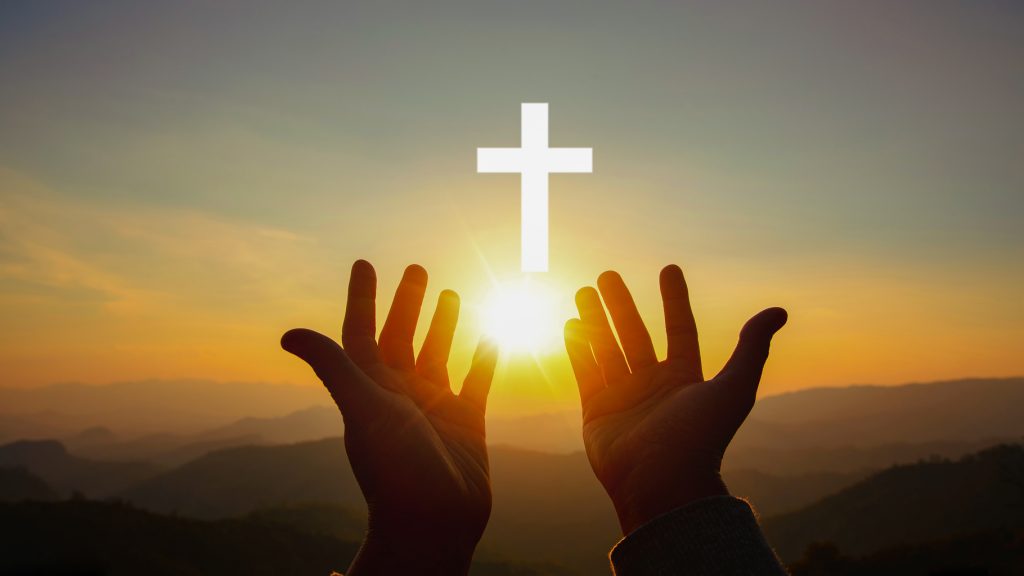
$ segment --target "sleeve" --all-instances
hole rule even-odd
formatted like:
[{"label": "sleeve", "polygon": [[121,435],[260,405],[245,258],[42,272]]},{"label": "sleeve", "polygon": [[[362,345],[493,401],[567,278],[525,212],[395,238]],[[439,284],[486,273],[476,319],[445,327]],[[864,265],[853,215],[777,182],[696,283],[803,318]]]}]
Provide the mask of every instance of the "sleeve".
[{"label": "sleeve", "polygon": [[729,496],[719,496],[700,500],[655,518],[623,538],[612,550],[610,556],[613,573],[617,576],[647,576],[684,574],[698,576],[715,574],[723,576],[746,575],[787,576],[787,572],[764,537],[753,510],[746,501]]}]

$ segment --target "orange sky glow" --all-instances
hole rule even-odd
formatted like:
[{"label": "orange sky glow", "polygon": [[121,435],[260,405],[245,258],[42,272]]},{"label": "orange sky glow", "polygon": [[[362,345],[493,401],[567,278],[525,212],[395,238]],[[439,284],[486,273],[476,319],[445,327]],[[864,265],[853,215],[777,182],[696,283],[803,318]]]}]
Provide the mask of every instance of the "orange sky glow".
[{"label": "orange sky glow", "polygon": [[550,101],[551,145],[594,147],[594,173],[550,177],[550,273],[536,275],[546,315],[523,314],[538,336],[504,355],[490,409],[504,415],[575,407],[576,390],[558,338],[577,289],[615,268],[631,287],[659,349],[665,350],[656,275],[662,266],[677,262],[688,276],[708,374],[722,366],[745,319],[767,306],[787,307],[791,321],[776,338],[760,393],[771,394],[810,387],[1024,374],[1024,233],[1019,219],[1024,210],[1024,44],[1018,31],[979,6],[958,8],[972,16],[932,13],[907,28],[901,8],[875,5],[761,11],[757,26],[715,5],[682,8],[666,3],[639,14],[605,6],[581,17],[493,14],[465,9],[457,19],[344,6],[256,11],[241,31],[230,13],[201,16],[155,5],[130,13],[90,13],[84,4],[59,17],[40,9],[15,9],[0,30],[0,387],[185,377],[314,385],[309,368],[277,347],[280,334],[297,325],[339,334],[349,265],[361,257],[377,267],[379,325],[405,264],[420,263],[431,273],[420,338],[440,289],[456,289],[464,302],[450,372],[460,379],[479,335],[494,326],[493,291],[524,281],[519,269],[519,177],[475,174],[476,147],[517,145],[520,101]]}]

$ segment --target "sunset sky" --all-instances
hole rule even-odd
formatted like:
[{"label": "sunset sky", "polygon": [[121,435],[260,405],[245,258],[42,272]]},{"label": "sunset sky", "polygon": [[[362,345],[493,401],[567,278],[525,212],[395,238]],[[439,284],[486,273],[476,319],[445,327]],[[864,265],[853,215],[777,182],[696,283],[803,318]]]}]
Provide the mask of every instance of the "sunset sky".
[{"label": "sunset sky", "polygon": [[[680,263],[689,281],[709,373],[722,366],[746,317],[770,305],[787,307],[791,322],[777,337],[761,394],[808,387],[1024,374],[1024,4],[1011,2],[466,2],[271,3],[267,2],[4,2],[0,14],[0,387],[181,377],[308,384],[315,380],[306,366],[277,347],[281,332],[297,325],[339,334],[348,268],[361,257],[378,267],[381,320],[405,264],[420,263],[430,272],[429,307],[442,287],[458,290],[464,301],[452,372],[461,376],[481,329],[480,308],[494,286],[519,280],[519,181],[516,175],[476,174],[476,147],[518,147],[520,102],[549,102],[551,146],[593,147],[594,173],[551,177],[550,272],[535,279],[557,297],[536,349],[548,378],[498,378],[492,406],[501,413],[571,407],[576,394],[557,335],[572,309],[573,291],[613,267],[631,284],[659,349],[665,347],[656,274],[667,263]],[[505,354],[512,371],[524,354]]]}]

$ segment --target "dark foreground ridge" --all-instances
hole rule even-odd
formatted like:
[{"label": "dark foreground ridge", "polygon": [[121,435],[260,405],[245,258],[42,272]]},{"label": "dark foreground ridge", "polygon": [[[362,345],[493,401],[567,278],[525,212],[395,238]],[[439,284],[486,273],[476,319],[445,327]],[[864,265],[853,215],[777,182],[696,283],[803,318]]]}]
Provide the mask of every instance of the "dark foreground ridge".
[{"label": "dark foreground ridge", "polygon": [[[155,514],[136,509],[125,503],[73,500],[60,502],[24,502],[0,505],[0,574],[10,575],[25,574],[136,576],[140,574],[166,576],[202,574],[293,575],[327,574],[348,565],[357,550],[358,543],[290,527],[257,517],[229,520],[206,521]],[[532,567],[485,561],[474,563],[473,574],[483,576],[557,576],[571,573],[552,566]]]}]

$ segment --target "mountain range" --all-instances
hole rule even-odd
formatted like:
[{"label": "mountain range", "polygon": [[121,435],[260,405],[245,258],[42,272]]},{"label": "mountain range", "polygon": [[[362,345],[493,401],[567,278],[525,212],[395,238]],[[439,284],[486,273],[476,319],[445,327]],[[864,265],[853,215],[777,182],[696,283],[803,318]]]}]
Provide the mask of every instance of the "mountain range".
[{"label": "mountain range", "polygon": [[[961,458],[983,448],[1024,438],[1024,420],[1018,417],[1024,402],[1024,378],[963,380],[889,387],[858,386],[838,389],[814,389],[761,399],[726,455],[724,476],[733,493],[750,499],[765,519],[766,531],[787,560],[797,561],[814,540],[829,540],[845,557],[869,555],[894,544],[915,545],[987,530],[1017,530],[1011,515],[1020,513],[1019,448],[1000,448]],[[16,440],[0,447],[0,484],[45,501],[78,493],[89,498],[114,498],[152,512],[219,522],[234,518],[273,518],[275,522],[342,530],[330,536],[354,541],[366,510],[344,453],[341,420],[335,408],[302,397],[272,407],[267,403],[285,392],[271,385],[262,386],[261,412],[218,423],[207,408],[192,413],[190,427],[158,428],[176,417],[154,418],[148,429],[94,419],[99,405],[115,396],[121,411],[140,393],[128,384],[112,387],[75,387],[71,397],[97,390],[102,399],[82,400],[82,410],[55,440]],[[611,506],[591,473],[579,439],[578,413],[568,412],[489,420],[488,426],[495,504],[481,551],[492,558],[564,566],[583,574],[607,570],[605,555],[620,535]],[[4,404],[0,423],[27,422],[40,413],[38,401],[52,390],[28,396],[37,404]],[[203,398],[204,385],[190,390],[202,401],[242,391],[240,383]],[[140,421],[157,407],[147,403],[132,419]],[[8,429],[9,439],[33,436]]]},{"label": "mountain range", "polygon": [[[94,460],[74,455],[56,441],[22,441],[0,447],[0,466],[24,467],[66,496],[75,491],[91,498],[115,498],[155,512],[210,520],[239,517],[277,507],[313,504],[339,506],[358,515],[364,522],[365,506],[345,454],[341,438],[282,445],[248,446],[217,450],[176,467],[164,469],[137,463]],[[540,562],[557,561],[595,569],[618,536],[618,526],[611,507],[582,453],[552,454],[499,446],[491,448],[490,461],[496,502],[482,548],[506,557]],[[726,478],[735,494],[752,499],[763,513],[791,510],[808,504],[860,479],[862,475],[816,474],[782,477],[749,470],[728,472]],[[567,533],[574,534],[572,550],[560,536]]]},{"label": "mountain range", "polygon": [[[108,503],[74,500],[61,502],[26,502],[0,504],[0,533],[6,535],[0,541],[0,574],[103,574],[109,576],[208,574],[286,575],[325,574],[347,567],[358,548],[358,539],[347,539],[292,526],[273,517],[261,516],[227,520],[205,521],[155,514],[136,509],[124,503]],[[569,576],[570,572],[560,567],[498,561],[479,555],[474,560],[471,573],[475,576]]]},{"label": "mountain range", "polygon": [[106,427],[125,437],[158,433],[193,434],[246,417],[276,417],[312,406],[329,406],[330,399],[320,386],[301,386],[252,382],[221,382],[195,379],[130,381],[107,384],[87,384],[65,383],[33,388],[0,387],[0,441],[31,438],[63,438],[97,426]]},{"label": "mountain range", "polygon": [[799,558],[809,544],[816,541],[829,541],[846,553],[860,555],[876,552],[894,544],[918,544],[946,537],[970,534],[988,530],[1024,531],[1024,446],[1018,444],[996,446],[954,461],[939,458],[887,469],[804,508],[766,519],[763,525],[766,535],[782,558],[791,560]]},{"label": "mountain range", "polygon": [[53,440],[24,440],[0,446],[0,468],[27,470],[42,480],[59,494],[66,496],[76,492],[93,497],[105,497],[113,495],[159,473],[160,468],[145,462],[112,462],[87,459],[69,453],[62,444]]},{"label": "mountain range", "polygon": [[[1020,565],[1022,556],[1014,552],[1013,533],[1024,537],[1024,446],[1001,445],[955,460],[938,458],[888,468],[783,514],[764,514],[765,495],[749,497],[762,513],[765,533],[782,557],[804,574],[839,574],[900,573],[884,554],[897,554],[904,565],[922,565],[913,550],[927,550],[952,562],[976,562],[985,559],[961,547],[992,551],[1010,565]],[[65,507],[0,508],[0,525],[13,521],[4,515],[28,514],[75,525],[83,514],[97,516],[119,531],[127,526],[148,526],[153,535],[186,532],[178,537],[220,542],[225,537],[227,552],[237,553],[235,536],[223,532],[251,533],[255,541],[265,537],[262,526],[272,526],[351,543],[359,539],[366,513],[343,456],[341,440],[330,439],[291,445],[235,448],[212,453],[191,463],[147,479],[119,493],[113,502],[130,503],[131,508],[115,504],[86,506],[82,499],[69,519]],[[499,448],[491,458],[496,506],[480,549],[480,558],[548,568],[521,574],[587,574],[606,569],[605,553],[619,536],[609,504],[581,458]],[[43,482],[22,469],[0,468],[0,485],[7,486],[13,471],[17,486],[33,486],[26,500],[55,500]],[[151,554],[172,554],[152,540],[137,545]],[[871,566],[870,571],[841,571],[838,567]],[[59,557],[75,559],[73,547],[61,550]],[[752,487],[764,489],[764,478],[751,477]],[[743,495],[739,480],[731,479],[734,494]],[[275,542],[296,538],[295,534],[277,534]],[[316,543],[311,554],[323,554],[327,547]],[[164,514],[160,516],[136,511],[136,507]],[[814,572],[812,566],[833,566],[829,570]],[[297,542],[289,548],[301,549],[310,542]],[[25,525],[43,526],[38,517]],[[96,547],[112,554],[109,547],[99,542]]]}]

